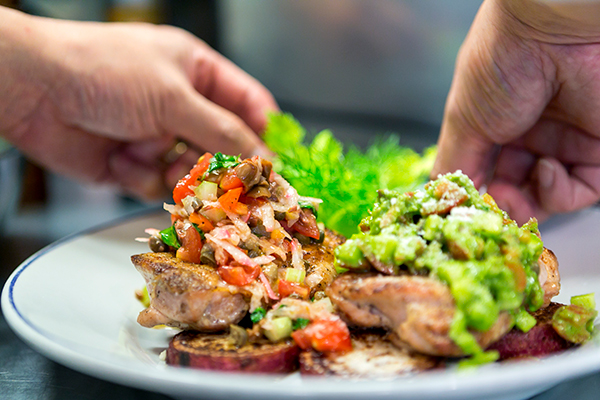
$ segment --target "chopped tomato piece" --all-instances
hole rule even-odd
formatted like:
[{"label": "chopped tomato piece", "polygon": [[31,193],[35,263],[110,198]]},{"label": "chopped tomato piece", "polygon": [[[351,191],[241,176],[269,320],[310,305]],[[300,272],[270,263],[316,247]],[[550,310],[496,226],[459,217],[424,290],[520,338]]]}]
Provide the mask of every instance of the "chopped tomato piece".
[{"label": "chopped tomato piece", "polygon": [[213,230],[214,226],[210,220],[204,216],[196,212],[193,212],[189,217],[190,222],[194,223],[195,224],[204,232],[209,232]]},{"label": "chopped tomato piece", "polygon": [[242,191],[242,188],[236,188],[228,191],[218,198],[218,202],[220,203],[222,208],[226,211],[236,213],[236,207],[238,203],[239,197]]},{"label": "chopped tomato piece", "polygon": [[184,261],[200,264],[200,262],[202,246],[203,246],[202,239],[199,232],[195,229],[193,225],[178,221],[175,225],[175,230],[182,246],[177,250],[176,257]]},{"label": "chopped tomato piece", "polygon": [[294,331],[291,335],[298,346],[305,350],[311,348],[321,352],[344,352],[352,350],[352,344],[348,328],[344,322],[338,319],[323,319],[313,321],[305,328]]},{"label": "chopped tomato piece", "polygon": [[176,204],[181,204],[183,199],[188,196],[194,194],[193,189],[189,186],[194,186],[208,168],[212,154],[207,152],[197,160],[198,161],[188,174],[179,180],[173,191],[173,199]]},{"label": "chopped tomato piece", "polygon": [[183,220],[184,219],[180,216],[175,214],[171,214],[171,225],[173,225],[176,221],[181,220]]},{"label": "chopped tomato piece", "polygon": [[299,218],[296,222],[291,228],[301,234],[308,237],[313,238],[318,240],[320,237],[320,232],[317,223],[316,219],[313,213],[306,209],[302,209],[300,213]]},{"label": "chopped tomato piece", "polygon": [[224,190],[229,190],[241,187],[243,187],[243,183],[237,176],[235,172],[235,170],[229,170],[222,178],[220,183],[219,184],[220,187]]},{"label": "chopped tomato piece", "polygon": [[242,203],[238,201],[238,202],[235,207],[235,213],[240,214],[238,215],[243,215],[247,214],[249,210],[247,205]]},{"label": "chopped tomato piece", "polygon": [[293,294],[297,294],[299,296],[304,299],[308,299],[310,294],[310,289],[307,285],[295,282],[291,282],[286,280],[280,279],[278,282],[278,291],[281,297],[287,297]]},{"label": "chopped tomato piece", "polygon": [[234,285],[239,286],[243,286],[248,284],[254,281],[259,275],[261,271],[260,267],[257,266],[255,267],[237,264],[232,263],[231,265],[225,265],[218,267],[217,271],[223,280],[228,283]]}]

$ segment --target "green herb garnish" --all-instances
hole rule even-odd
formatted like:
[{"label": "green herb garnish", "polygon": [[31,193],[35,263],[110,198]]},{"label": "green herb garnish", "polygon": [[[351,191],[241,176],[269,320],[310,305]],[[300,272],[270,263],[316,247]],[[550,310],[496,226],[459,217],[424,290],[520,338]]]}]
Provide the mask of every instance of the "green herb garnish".
[{"label": "green herb garnish", "polygon": [[219,152],[217,152],[211,159],[206,173],[209,173],[219,169],[227,169],[232,168],[236,166],[240,163],[240,157],[232,155],[225,155]]},{"label": "green herb garnish", "polygon": [[295,320],[294,320],[292,325],[292,329],[295,331],[296,330],[305,328],[310,322],[310,320],[305,318],[299,318]]},{"label": "green herb garnish", "polygon": [[253,323],[257,323],[264,318],[266,314],[266,310],[264,308],[260,307],[258,307],[250,314],[250,318]]},{"label": "green herb garnish", "polygon": [[177,249],[181,246],[178,239],[174,226],[170,226],[170,227],[163,230],[159,232],[162,241],[167,245],[176,249]]},{"label": "green herb garnish", "polygon": [[304,200],[300,199],[298,202],[298,204],[301,208],[305,208],[311,210],[315,216],[316,217],[318,217],[318,212],[316,208],[311,202]]},{"label": "green herb garnish", "polygon": [[309,145],[304,143],[306,131],[291,115],[283,113],[270,114],[269,123],[263,138],[267,144],[277,155],[274,161],[274,168],[302,195],[321,198],[323,202],[319,208],[319,218],[327,227],[347,236],[356,233],[358,225],[377,198],[377,189],[391,189],[403,192],[413,190],[425,182],[432,167],[436,152],[434,146],[426,149],[422,155],[409,148],[399,145],[399,136],[393,135],[377,140],[364,152],[354,146],[349,146],[346,152],[342,143],[336,139],[328,129],[317,134]]}]

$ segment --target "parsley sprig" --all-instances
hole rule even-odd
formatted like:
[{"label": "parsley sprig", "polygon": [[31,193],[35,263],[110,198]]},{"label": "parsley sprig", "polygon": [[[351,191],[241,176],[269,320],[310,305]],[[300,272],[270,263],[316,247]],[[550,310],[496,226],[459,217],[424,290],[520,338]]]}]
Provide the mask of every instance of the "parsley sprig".
[{"label": "parsley sprig", "polygon": [[421,155],[410,148],[401,146],[397,134],[379,138],[364,152],[352,145],[344,149],[344,145],[334,137],[331,131],[324,130],[317,134],[309,144],[305,144],[306,131],[299,122],[288,113],[275,113],[270,115],[268,125],[263,138],[272,151],[277,154],[273,168],[295,187],[300,195],[318,197],[324,201],[319,208],[319,218],[327,227],[347,236],[357,232],[358,223],[365,217],[377,198],[377,189],[390,189],[402,192],[414,190],[426,181],[433,165],[436,152],[435,146],[429,147]]}]

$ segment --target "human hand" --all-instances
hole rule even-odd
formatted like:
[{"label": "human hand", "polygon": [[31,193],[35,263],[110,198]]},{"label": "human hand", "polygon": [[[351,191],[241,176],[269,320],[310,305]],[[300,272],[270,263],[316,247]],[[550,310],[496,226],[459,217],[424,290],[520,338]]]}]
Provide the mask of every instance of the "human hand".
[{"label": "human hand", "polygon": [[462,169],[478,186],[487,185],[487,190],[502,208],[521,224],[533,216],[541,220],[555,213],[568,212],[592,205],[600,199],[600,66],[600,2],[583,3],[524,0],[485,0],[458,55],[454,78],[447,102],[439,142],[439,152],[432,175]]},{"label": "human hand", "polygon": [[[221,152],[247,156],[269,152],[257,134],[266,127],[266,111],[278,109],[269,91],[203,42],[185,31],[173,27],[144,24],[116,24],[64,21],[33,17],[0,7],[2,26],[0,30],[0,76],[0,133],[29,157],[54,171],[82,180],[118,185],[131,194],[147,199],[159,199],[188,171],[202,151]],[[175,160],[166,160],[164,156],[180,141],[185,141],[189,150]]]}]

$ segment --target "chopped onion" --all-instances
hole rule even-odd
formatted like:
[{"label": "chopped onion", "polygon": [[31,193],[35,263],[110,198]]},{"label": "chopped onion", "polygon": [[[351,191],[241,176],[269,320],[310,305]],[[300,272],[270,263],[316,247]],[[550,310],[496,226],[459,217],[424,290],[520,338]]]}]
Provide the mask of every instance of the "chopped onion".
[{"label": "chopped onion", "polygon": [[296,238],[292,238],[294,239],[290,242],[291,251],[292,255],[292,267],[298,269],[304,270],[303,255],[302,247]]},{"label": "chopped onion", "polygon": [[280,227],[279,223],[277,221],[274,216],[274,211],[272,206],[268,203],[256,208],[254,212],[257,217],[261,220],[264,227],[267,232],[271,232]]},{"label": "chopped onion", "polygon": [[212,242],[214,246],[222,248],[228,253],[240,264],[251,267],[258,267],[259,265],[245,253],[239,248],[233,245],[226,240],[220,239],[211,234],[207,233],[205,236],[208,241]]}]

